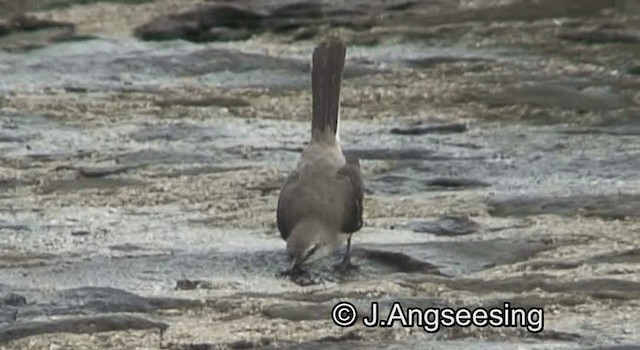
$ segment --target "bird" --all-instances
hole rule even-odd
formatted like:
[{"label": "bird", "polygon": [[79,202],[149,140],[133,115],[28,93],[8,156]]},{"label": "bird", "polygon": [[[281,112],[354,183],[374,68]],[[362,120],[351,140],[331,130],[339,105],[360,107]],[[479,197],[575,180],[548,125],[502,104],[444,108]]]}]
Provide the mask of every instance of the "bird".
[{"label": "bird", "polygon": [[346,250],[341,262],[334,266],[343,272],[356,267],[350,260],[352,235],[363,227],[363,183],[359,158],[352,156],[344,156],[340,140],[340,97],[346,53],[346,44],[338,37],[331,37],[321,42],[314,47],[311,60],[311,126],[310,139],[302,151],[295,167],[285,178],[278,197],[276,219],[281,238],[286,242],[286,250],[290,263],[290,272],[302,269],[303,266],[329,255],[341,248],[346,241]]}]

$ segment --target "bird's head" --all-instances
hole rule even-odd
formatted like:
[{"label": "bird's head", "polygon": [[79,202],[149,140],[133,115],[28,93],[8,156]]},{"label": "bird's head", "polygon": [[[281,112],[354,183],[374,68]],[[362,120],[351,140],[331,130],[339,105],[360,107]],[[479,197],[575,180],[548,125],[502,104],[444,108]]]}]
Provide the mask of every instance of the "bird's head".
[{"label": "bird's head", "polygon": [[327,233],[317,227],[306,230],[294,230],[288,240],[286,250],[291,263],[291,269],[295,269],[324,257],[330,253],[329,245],[326,243]]}]

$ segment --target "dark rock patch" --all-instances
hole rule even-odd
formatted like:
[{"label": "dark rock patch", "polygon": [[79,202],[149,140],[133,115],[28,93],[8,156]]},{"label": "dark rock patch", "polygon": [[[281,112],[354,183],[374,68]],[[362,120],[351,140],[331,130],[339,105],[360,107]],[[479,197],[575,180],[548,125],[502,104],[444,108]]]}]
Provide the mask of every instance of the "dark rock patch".
[{"label": "dark rock patch", "polygon": [[94,315],[112,313],[147,313],[158,310],[173,309],[184,309],[198,307],[203,305],[200,301],[185,299],[154,297],[143,297],[120,289],[105,287],[82,287],[59,291],[52,295],[34,295],[28,305],[25,297],[18,294],[11,294],[4,299],[11,298],[0,303],[0,310],[17,310],[16,319],[20,322],[25,322],[31,318],[40,316],[83,315]]},{"label": "dark rock patch", "polygon": [[435,56],[417,59],[408,60],[406,61],[409,67],[418,68],[426,68],[441,64],[450,63],[457,63],[461,62],[465,63],[488,63],[493,62],[496,60],[491,58],[486,57],[466,56],[457,56],[454,55],[450,56]]},{"label": "dark rock patch", "polygon": [[610,345],[606,345],[588,348],[586,349],[589,350],[639,350],[640,348],[640,343],[636,344],[630,344]]},{"label": "dark rock patch", "polygon": [[489,214],[493,216],[503,217],[512,216],[522,216],[552,214],[567,216],[583,215],[588,217],[595,216],[607,219],[624,219],[628,217],[638,217],[640,214],[640,195],[628,194],[614,194],[612,195],[579,195],[568,197],[519,197],[501,200],[496,200],[489,202],[490,207]]},{"label": "dark rock patch", "polygon": [[548,18],[600,17],[602,10],[612,8],[612,2],[607,0],[596,0],[577,3],[571,0],[544,0],[539,2],[534,6],[527,2],[514,2],[499,6],[482,6],[474,9],[464,8],[444,9],[435,13],[431,12],[414,12],[410,15],[393,18],[387,24],[432,26],[451,23],[484,22],[523,21],[528,22]]},{"label": "dark rock patch", "polygon": [[488,95],[480,95],[476,98],[490,107],[501,107],[513,105],[529,105],[534,107],[547,108],[559,108],[580,111],[589,111],[600,112],[625,108],[632,106],[632,102],[630,98],[615,92],[605,90],[601,88],[587,88],[580,90],[571,86],[549,83],[530,83],[528,84],[508,86],[501,92]]},{"label": "dark rock patch", "polygon": [[632,136],[640,136],[640,114],[626,114],[626,115],[615,117],[603,117],[601,121],[597,122],[592,125],[586,127],[572,128],[566,130],[562,130],[559,132],[566,134],[601,134],[619,136],[629,135]]},{"label": "dark rock patch", "polygon": [[125,315],[108,315],[110,316],[78,317],[48,321],[37,322],[35,321],[14,323],[0,327],[0,343],[4,343],[15,340],[35,335],[55,333],[64,333],[87,334],[102,332],[129,330],[137,330],[156,329],[163,331],[168,328],[168,324],[160,322],[148,320],[140,317]]},{"label": "dark rock patch", "polygon": [[[354,249],[353,253],[358,259],[369,260],[365,265],[373,265],[368,267],[375,273],[390,267],[393,272],[419,270],[434,271],[440,271],[442,275],[453,276],[479,271],[495,266],[525,261],[539,253],[560,246],[560,242],[549,242],[542,240],[520,240],[493,239],[478,241],[457,241],[453,242],[443,241],[423,243],[401,244],[388,244],[383,247],[371,245],[361,245]],[[370,257],[365,253],[369,250],[382,251],[386,253],[380,258],[374,255]],[[381,265],[375,269],[375,265]],[[438,270],[433,269],[434,265]]]},{"label": "dark rock patch", "polygon": [[0,143],[23,143],[28,142],[31,138],[27,136],[23,135],[15,135],[12,133],[4,133],[0,132]]},{"label": "dark rock patch", "polygon": [[430,273],[440,275],[441,274],[437,266],[425,261],[422,261],[411,256],[400,252],[389,251],[370,249],[363,249],[359,255],[361,255],[365,258],[391,267],[398,272],[413,272]]},{"label": "dark rock patch", "polygon": [[563,270],[574,269],[580,266],[583,262],[573,261],[551,260],[542,260],[538,261],[534,261],[527,263],[527,269],[531,271],[546,270]]},{"label": "dark rock patch", "polygon": [[420,123],[406,127],[402,127],[392,128],[390,132],[393,134],[406,135],[440,134],[447,133],[461,133],[467,131],[467,125],[463,123],[434,124],[431,125]]},{"label": "dark rock patch", "polygon": [[463,188],[484,187],[488,187],[492,184],[480,180],[468,178],[453,178],[441,177],[439,178],[429,179],[424,181],[424,185],[432,187],[453,188]]},{"label": "dark rock patch", "polygon": [[419,148],[390,149],[388,148],[372,148],[370,149],[344,149],[343,153],[347,156],[354,156],[361,159],[376,160],[455,160],[461,160],[482,159],[484,158],[479,156],[467,157],[456,157],[445,155],[436,155],[434,150]]},{"label": "dark rock patch", "polygon": [[16,224],[12,224],[3,222],[0,222],[0,230],[4,230],[21,231],[26,231],[30,230],[29,226]]},{"label": "dark rock patch", "polygon": [[13,178],[9,178],[5,179],[0,179],[0,192],[6,191],[9,190],[13,190],[19,187],[32,184],[34,182],[30,181],[21,180]]},{"label": "dark rock patch", "polygon": [[442,280],[449,288],[472,291],[481,293],[498,292],[504,292],[521,293],[535,290],[537,288],[544,291],[552,293],[565,293],[577,295],[585,295],[594,298],[602,299],[629,300],[639,299],[640,297],[637,292],[640,287],[640,282],[606,278],[594,279],[584,279],[576,281],[562,281],[546,275],[540,274],[532,274],[520,277],[516,277],[487,281],[475,279],[454,279]]},{"label": "dark rock patch", "polygon": [[75,37],[75,26],[71,23],[58,22],[20,14],[13,17],[5,21],[0,20],[0,50],[15,51],[21,51],[39,48],[53,43],[70,40]]},{"label": "dark rock patch", "polygon": [[480,229],[480,225],[474,221],[465,216],[446,216],[433,221],[415,221],[410,223],[409,225],[415,232],[424,233],[430,233],[435,235],[448,236],[457,236],[470,234],[476,232]]},{"label": "dark rock patch", "polygon": [[561,39],[578,42],[587,43],[618,43],[635,44],[640,43],[640,31],[627,30],[607,28],[582,28],[580,29],[563,29],[558,33],[558,37]]},{"label": "dark rock patch", "polygon": [[84,313],[91,314],[127,312],[132,312],[147,313],[155,310],[166,309],[178,309],[189,308],[202,305],[199,301],[185,299],[163,298],[152,298],[142,297],[135,294],[114,288],[102,287],[83,287],[60,291],[52,301],[51,306],[45,306],[44,309],[48,315],[58,315]]},{"label": "dark rock patch", "polygon": [[209,174],[231,172],[239,171],[244,170],[251,169],[251,166],[243,166],[231,167],[207,165],[202,166],[191,167],[180,169],[170,170],[164,171],[157,171],[146,175],[152,178],[171,178],[183,176],[196,176],[200,175]]},{"label": "dark rock patch", "polygon": [[113,245],[109,247],[109,249],[114,251],[129,252],[137,251],[142,249],[141,247],[128,243],[124,243],[126,244]]},{"label": "dark rock patch", "polygon": [[[145,150],[128,152],[116,155],[114,158],[119,164],[130,165],[150,164],[159,165],[164,165],[204,163],[217,163],[219,160],[214,152],[208,152],[207,154],[190,152],[177,152],[161,151],[149,149]],[[153,138],[158,137],[162,137],[161,134],[146,134],[148,135],[138,134],[138,136],[142,138],[149,137]],[[178,137],[178,135],[168,136],[169,137]]]},{"label": "dark rock patch", "polygon": [[198,280],[182,279],[181,279],[176,282],[176,285],[175,290],[194,290],[200,288],[206,288],[211,286],[206,282]]},{"label": "dark rock patch", "polygon": [[288,304],[278,304],[266,307],[261,313],[266,317],[274,319],[284,319],[292,321],[317,320],[317,321],[326,319],[330,316],[331,308],[329,305],[322,305],[312,304],[304,305],[296,303],[292,304],[286,303]]},{"label": "dark rock patch", "polygon": [[0,305],[13,306],[22,306],[27,304],[27,301],[26,297],[20,294],[12,293],[11,293],[1,298],[0,299]]},{"label": "dark rock patch", "polygon": [[76,170],[81,177],[86,178],[100,178],[108,176],[113,175],[124,173],[136,168],[135,166],[123,166],[117,165],[115,166],[87,167],[77,167]]},{"label": "dark rock patch", "polygon": [[[573,306],[591,303],[592,301],[588,296],[582,295],[570,295],[556,294],[544,296],[541,296],[533,294],[527,294],[523,295],[514,295],[507,298],[502,297],[497,299],[483,300],[482,305],[485,309],[496,308],[502,308],[505,302],[509,302],[512,307],[525,308],[523,309],[541,308],[545,309],[549,306],[555,305],[566,306]],[[470,305],[471,308],[475,308],[479,305]]]},{"label": "dark rock patch", "polygon": [[189,98],[185,97],[181,98],[169,98],[156,101],[156,105],[163,107],[181,106],[200,107],[246,107],[251,106],[250,102],[245,99],[232,97],[212,96],[211,97],[197,98]]},{"label": "dark rock patch", "polygon": [[157,18],[135,29],[133,34],[143,40],[162,40],[183,39],[195,42],[200,42],[224,40],[244,40],[255,34],[267,32],[283,33],[327,24],[333,26],[342,26],[352,28],[368,28],[373,25],[373,21],[362,16],[363,12],[348,8],[334,6],[329,8],[317,3],[301,3],[288,4],[265,11],[264,6],[259,10],[244,6],[225,4],[204,4],[183,12]]},{"label": "dark rock patch", "polygon": [[127,187],[142,186],[146,184],[146,183],[140,180],[131,179],[109,178],[87,178],[85,179],[73,179],[53,180],[43,187],[42,192],[46,194],[61,192],[70,192],[86,190],[109,190]]},{"label": "dark rock patch", "polygon": [[90,231],[86,230],[76,230],[71,232],[71,235],[75,237],[79,237],[88,236],[90,233]]},{"label": "dark rock patch", "polygon": [[640,248],[635,248],[617,252],[607,253],[589,258],[586,262],[593,263],[607,263],[611,264],[624,263],[635,264],[640,263]]}]

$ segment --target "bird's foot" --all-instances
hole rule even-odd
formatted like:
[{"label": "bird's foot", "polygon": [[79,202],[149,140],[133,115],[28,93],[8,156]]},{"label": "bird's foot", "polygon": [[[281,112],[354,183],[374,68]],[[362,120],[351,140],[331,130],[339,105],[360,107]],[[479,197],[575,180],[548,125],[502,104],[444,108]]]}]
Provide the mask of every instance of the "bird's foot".
[{"label": "bird's foot", "polygon": [[350,259],[346,258],[339,263],[335,265],[334,266],[334,271],[344,274],[346,273],[359,271],[360,269],[359,265],[352,264]]},{"label": "bird's foot", "polygon": [[295,269],[290,269],[279,271],[275,274],[277,278],[288,278],[292,282],[298,285],[302,286],[306,286],[315,285],[321,283],[321,281],[317,280],[310,272],[304,269],[298,268],[293,268]]}]

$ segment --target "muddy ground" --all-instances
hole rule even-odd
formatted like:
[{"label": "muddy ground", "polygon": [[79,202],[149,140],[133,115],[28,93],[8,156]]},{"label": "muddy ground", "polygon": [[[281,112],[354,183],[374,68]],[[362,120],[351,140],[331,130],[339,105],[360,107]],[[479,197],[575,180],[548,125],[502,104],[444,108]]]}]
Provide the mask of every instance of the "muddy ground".
[{"label": "muddy ground", "polygon": [[[0,34],[0,349],[71,348],[127,349],[368,348],[401,349],[627,349],[640,348],[640,21],[635,1],[529,1],[323,2],[320,20],[297,7],[290,17],[274,16],[283,1],[242,2],[245,17],[260,16],[259,24],[237,28],[215,17],[194,32],[191,22],[174,14],[192,9],[199,1],[50,1],[33,2],[21,10],[4,1]],[[287,266],[283,245],[274,223],[279,184],[295,164],[309,134],[309,59],[312,48],[321,38],[336,32],[349,42],[343,91],[341,137],[345,152],[360,157],[366,184],[364,228],[353,239],[353,261],[361,269],[345,275],[331,271],[341,252],[311,267],[313,284],[303,286],[277,274]],[[522,327],[444,328],[433,334],[418,328],[337,327],[329,317],[337,301],[351,301],[364,316],[374,300],[385,315],[395,300],[412,307],[501,307],[505,301],[522,308],[544,308],[544,331],[535,334]],[[14,15],[25,10],[31,23]]]}]

